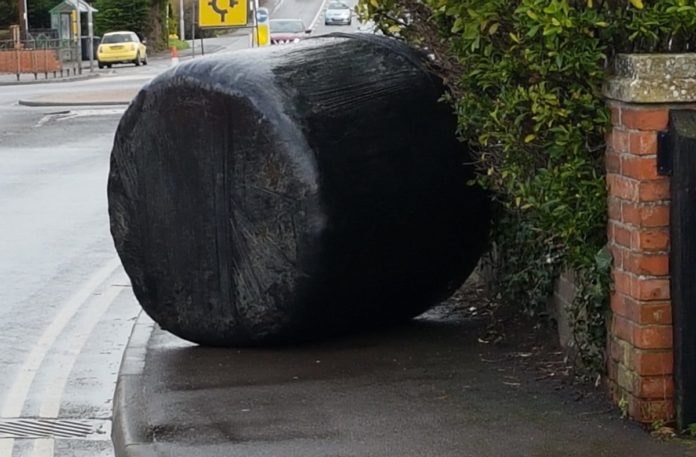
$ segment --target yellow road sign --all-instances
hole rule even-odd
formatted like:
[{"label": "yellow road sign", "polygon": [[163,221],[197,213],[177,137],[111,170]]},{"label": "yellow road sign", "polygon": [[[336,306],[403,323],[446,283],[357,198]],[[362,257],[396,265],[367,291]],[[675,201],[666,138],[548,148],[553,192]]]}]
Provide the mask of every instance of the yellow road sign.
[{"label": "yellow road sign", "polygon": [[199,0],[199,27],[219,27],[246,26],[248,22],[248,0]]}]

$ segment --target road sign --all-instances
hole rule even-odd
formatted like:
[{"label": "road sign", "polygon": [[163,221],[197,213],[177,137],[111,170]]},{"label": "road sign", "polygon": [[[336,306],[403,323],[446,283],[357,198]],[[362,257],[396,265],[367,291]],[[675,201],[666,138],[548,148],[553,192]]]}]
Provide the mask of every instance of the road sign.
[{"label": "road sign", "polygon": [[199,27],[224,27],[247,26],[248,22],[248,4],[247,0],[199,0]]},{"label": "road sign", "polygon": [[257,21],[260,25],[260,23],[265,23],[268,21],[269,17],[269,13],[267,8],[258,8],[257,13]]},{"label": "road sign", "polygon": [[257,9],[256,15],[257,39],[257,46],[266,46],[270,44],[269,17],[269,13],[268,9],[263,7]]}]

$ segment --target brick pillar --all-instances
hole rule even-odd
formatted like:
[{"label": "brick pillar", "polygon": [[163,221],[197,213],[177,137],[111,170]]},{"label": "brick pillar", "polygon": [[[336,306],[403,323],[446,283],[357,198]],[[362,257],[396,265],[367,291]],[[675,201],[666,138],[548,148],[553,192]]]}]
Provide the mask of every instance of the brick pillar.
[{"label": "brick pillar", "polygon": [[669,262],[670,178],[657,175],[657,133],[667,129],[670,108],[682,108],[696,100],[692,77],[696,68],[696,56],[680,55],[619,55],[616,62],[615,75],[608,80],[604,90],[611,111],[612,125],[607,141],[606,169],[607,173],[609,221],[607,231],[609,246],[614,258],[612,272],[614,287],[611,297],[611,315],[608,344],[608,382],[614,401],[626,408],[630,417],[644,423],[660,420],[668,421],[674,418],[673,391],[672,312],[670,298]]}]

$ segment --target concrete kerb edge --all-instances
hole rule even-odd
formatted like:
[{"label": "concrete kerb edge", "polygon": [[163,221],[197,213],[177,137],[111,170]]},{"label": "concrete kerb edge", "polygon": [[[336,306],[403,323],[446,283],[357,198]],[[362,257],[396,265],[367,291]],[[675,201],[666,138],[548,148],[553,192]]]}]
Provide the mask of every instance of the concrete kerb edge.
[{"label": "concrete kerb edge", "polygon": [[23,100],[19,100],[17,104],[30,107],[45,107],[68,106],[115,106],[119,105],[122,106],[126,106],[130,104],[130,101],[105,101],[83,102],[63,102],[41,101]]},{"label": "concrete kerb edge", "polygon": [[135,324],[122,359],[121,365],[117,380],[113,404],[113,414],[112,439],[116,457],[153,457],[157,456],[152,440],[152,431],[144,407],[142,378],[147,350],[147,345],[156,324],[142,310]]},{"label": "concrete kerb edge", "polygon": [[0,86],[6,86],[29,85],[35,84],[58,83],[62,83],[82,81],[99,77],[99,74],[90,74],[81,76],[72,77],[37,80],[22,81],[0,82]]}]

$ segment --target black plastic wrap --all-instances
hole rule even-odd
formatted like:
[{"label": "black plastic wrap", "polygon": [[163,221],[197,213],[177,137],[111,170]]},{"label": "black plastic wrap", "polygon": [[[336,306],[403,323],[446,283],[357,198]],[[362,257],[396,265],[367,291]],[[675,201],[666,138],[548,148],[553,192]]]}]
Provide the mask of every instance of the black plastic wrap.
[{"label": "black plastic wrap", "polygon": [[489,225],[488,200],[480,189],[466,185],[474,173],[466,150],[455,138],[455,119],[448,105],[438,101],[443,91],[439,80],[425,70],[419,54],[388,38],[338,35],[313,38],[297,44],[249,50],[189,61],[161,74],[141,91],[122,118],[112,151],[108,190],[112,236],[134,291],[145,311],[166,330],[193,342],[215,345],[277,344],[316,338],[411,318],[450,295],[471,272],[484,249]]}]

